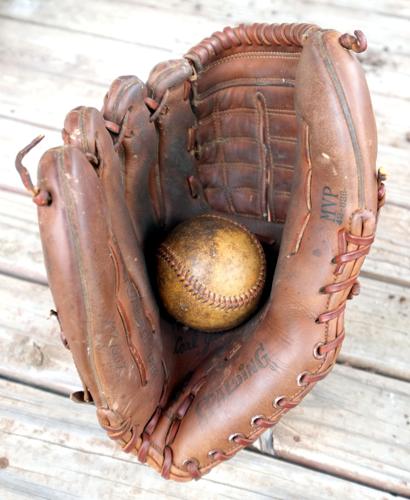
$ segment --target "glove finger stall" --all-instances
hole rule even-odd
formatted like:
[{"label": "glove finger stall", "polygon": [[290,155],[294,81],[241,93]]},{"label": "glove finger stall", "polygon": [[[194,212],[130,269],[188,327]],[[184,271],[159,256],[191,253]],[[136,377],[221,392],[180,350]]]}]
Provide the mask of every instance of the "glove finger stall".
[{"label": "glove finger stall", "polygon": [[[142,295],[129,275],[125,260],[133,260],[135,273],[137,260],[131,249],[126,248],[126,240],[122,242],[122,248],[118,245],[115,226],[118,222],[111,217],[107,194],[94,168],[78,148],[71,146],[65,146],[48,151],[41,160],[39,170],[40,186],[46,186],[53,198],[52,204],[39,212],[42,241],[46,249],[45,256],[50,284],[59,315],[59,319],[81,378],[97,407],[105,411],[105,417],[110,416],[114,423],[130,421],[135,428],[140,426],[140,432],[155,408],[160,395],[164,372],[160,352],[160,338],[156,339],[146,315]],[[142,406],[129,395],[142,391],[148,395],[149,404]]]}]

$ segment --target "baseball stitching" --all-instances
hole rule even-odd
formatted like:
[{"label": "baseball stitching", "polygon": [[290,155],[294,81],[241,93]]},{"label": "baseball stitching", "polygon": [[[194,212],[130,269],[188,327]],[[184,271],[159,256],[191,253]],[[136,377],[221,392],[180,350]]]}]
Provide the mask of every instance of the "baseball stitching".
[{"label": "baseball stitching", "polygon": [[[253,234],[251,234],[252,240],[257,247],[261,263],[261,269],[255,284],[247,292],[237,295],[229,296],[221,295],[211,291],[207,287],[191,274],[191,271],[182,263],[174,252],[162,242],[158,250],[158,257],[163,259],[173,270],[182,284],[194,297],[202,303],[224,310],[236,310],[249,304],[260,292],[263,287],[266,269],[264,255],[259,243]],[[207,217],[212,217],[227,221],[223,218],[216,215],[207,215]],[[243,226],[235,222],[230,220],[236,226],[243,228]]]}]

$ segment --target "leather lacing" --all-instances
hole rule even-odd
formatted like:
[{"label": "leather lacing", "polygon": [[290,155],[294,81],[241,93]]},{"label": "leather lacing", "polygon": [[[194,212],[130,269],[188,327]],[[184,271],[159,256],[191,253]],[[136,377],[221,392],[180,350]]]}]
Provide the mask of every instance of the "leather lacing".
[{"label": "leather lacing", "polygon": [[32,195],[32,199],[35,204],[39,206],[46,206],[51,204],[51,194],[47,191],[41,189],[33,184],[31,177],[27,168],[23,165],[22,161],[25,156],[38,144],[43,140],[45,136],[41,134],[34,139],[16,155],[15,164],[16,169],[19,174],[23,184],[27,191]]},{"label": "leather lacing", "polygon": [[343,47],[347,49],[352,50],[357,53],[363,52],[367,50],[367,40],[365,34],[360,30],[354,30],[354,36],[347,33],[344,34],[339,37],[339,42]]},{"label": "leather lacing", "polygon": [[[35,204],[39,206],[46,206],[51,205],[52,201],[51,193],[34,185],[28,170],[23,164],[24,157],[46,137],[42,134],[32,140],[30,143],[17,153],[15,161],[15,167],[20,176],[23,184],[27,191],[32,195],[32,199]],[[125,137],[127,132],[127,124],[130,112],[132,107],[129,107],[120,125],[114,122],[105,119],[105,127],[113,134],[118,135],[117,140],[113,142],[114,150],[117,152]],[[95,166],[99,166],[99,158],[95,155],[89,152],[83,151],[88,160]],[[63,130],[63,137],[66,132],[67,131]]]},{"label": "leather lacing", "polygon": [[222,32],[215,32],[211,36],[204,39],[194,47],[184,56],[193,60],[199,69],[214,61],[218,58],[223,56],[225,52],[241,46],[261,46],[284,47],[289,46],[302,47],[304,40],[310,32],[319,30],[318,26],[312,24],[294,23],[271,24],[265,23],[256,23],[252,24],[241,24],[235,27],[225,27]]},{"label": "leather lacing", "polygon": [[386,194],[386,190],[384,182],[387,178],[387,174],[383,166],[378,169],[377,179],[378,187],[378,211],[377,216],[379,213],[380,209],[384,206],[385,202]]},{"label": "leather lacing", "polygon": [[[321,29],[317,26],[312,24],[294,23],[271,24],[265,23],[256,23],[252,24],[241,24],[235,27],[225,27],[222,32],[215,32],[211,36],[204,39],[187,53],[185,57],[193,60],[199,70],[219,58],[223,57],[226,52],[241,46],[245,47],[250,46],[260,47],[260,46],[283,47],[292,46],[300,48],[303,47],[304,42],[310,34]],[[355,30],[353,35],[346,33],[339,37],[339,41],[340,45],[349,50],[359,53],[364,52],[367,48],[367,41],[363,32],[359,30]]]},{"label": "leather lacing", "polygon": [[141,436],[142,441],[137,455],[138,459],[143,463],[147,462],[146,461],[151,442],[150,443],[150,438],[157,424],[162,413],[162,406],[158,405],[154,413],[151,418],[147,423]]},{"label": "leather lacing", "polygon": [[[195,383],[180,404],[173,415],[171,424],[167,433],[163,455],[163,461],[161,471],[161,475],[168,480],[173,461],[173,455],[171,446],[177,434],[180,425],[183,418],[187,412],[197,394],[206,381],[205,376]],[[160,402],[150,419],[145,426],[141,436],[141,443],[137,455],[138,459],[145,464],[151,444],[151,437],[163,413],[163,408],[166,401],[166,391],[164,387],[161,395]],[[136,428],[131,426],[129,422],[125,422],[116,428],[106,425],[102,425],[112,439],[124,439],[127,433],[131,432],[132,436],[122,449],[128,453],[135,447],[138,437],[136,432]],[[195,472],[199,469],[199,465],[193,460],[185,463],[193,478],[201,477]]]},{"label": "leather lacing", "polygon": [[120,125],[109,120],[104,119],[105,126],[108,131],[112,134],[117,135],[117,139],[113,142],[114,150],[118,153],[119,148],[127,134],[128,131],[127,128],[129,116],[132,109],[131,105],[127,110]]},{"label": "leather lacing", "polygon": [[126,434],[131,433],[131,438],[127,442],[122,448],[123,451],[127,453],[131,452],[135,446],[137,441],[139,437],[137,430],[137,426],[132,424],[130,418],[118,426],[116,427],[106,424],[101,424],[102,428],[107,431],[108,436],[112,439],[116,440],[123,439]]},{"label": "leather lacing", "polygon": [[[332,259],[332,263],[337,265],[335,272],[336,276],[342,272],[347,263],[355,261],[367,255],[374,240],[374,234],[367,236],[358,236],[344,230],[339,231],[339,248],[341,248],[341,253]],[[320,291],[324,294],[332,294],[349,289],[348,300],[359,293],[358,273],[345,279],[322,287]],[[313,354],[316,359],[321,359],[331,352],[337,350],[345,338],[344,328],[332,341],[317,344],[314,348]],[[333,369],[331,364],[327,369],[317,373],[303,372],[297,378],[297,382],[299,386],[306,386],[322,379]],[[337,318],[344,312],[346,305],[346,299],[338,306],[319,315],[315,321],[318,324],[322,324]],[[358,246],[358,249],[351,251],[347,251],[347,243],[351,243]]]},{"label": "leather lacing", "polygon": [[144,98],[144,102],[151,114],[149,120],[151,123],[157,120],[161,114],[166,113],[167,110],[166,105],[170,92],[168,88],[164,94],[158,103],[154,98],[148,97]]},{"label": "leather lacing", "polygon": [[[266,429],[270,428],[276,424],[282,414],[300,403],[309,386],[326,377],[333,367],[332,363],[327,369],[316,373],[311,373],[307,371],[300,373],[297,378],[297,384],[305,389],[295,397],[289,399],[285,396],[279,396],[273,402],[273,407],[280,410],[272,419],[262,415],[257,415],[251,418],[251,426]],[[335,272],[336,276],[341,273],[345,265],[367,255],[374,240],[374,234],[367,236],[357,236],[344,230],[339,233],[339,246],[342,251],[331,261],[337,265]],[[344,280],[324,286],[320,291],[325,294],[331,294],[350,289],[347,299],[359,294],[358,273]],[[320,342],[314,346],[313,355],[316,359],[324,359],[329,353],[337,351],[345,337],[344,328],[332,341]],[[345,310],[346,301],[343,301],[338,307],[320,314],[316,320],[319,325],[339,317]],[[220,449],[215,449],[208,452],[208,456],[215,461],[223,461],[232,457],[237,450],[226,453]],[[251,444],[254,440],[240,433],[234,433],[228,439],[243,447]],[[360,246],[357,250],[347,252],[347,242]],[[385,191],[379,188],[379,202]],[[199,469],[195,472],[200,474]]]},{"label": "leather lacing", "polygon": [[[154,431],[162,414],[167,398],[167,393],[168,377],[166,368],[163,361],[162,363],[164,374],[164,381],[159,402],[153,414],[146,424],[141,435],[138,431],[138,425],[132,423],[131,418],[126,419],[119,426],[113,426],[110,424],[101,423],[102,428],[107,431],[108,436],[112,439],[117,440],[122,440],[124,443],[121,450],[128,453],[134,450],[140,437],[142,439],[137,456],[141,462],[145,463],[150,446],[150,436]],[[131,433],[131,437],[127,438],[128,433]]]},{"label": "leather lacing", "polygon": [[[132,423],[131,419],[124,420],[121,424],[117,426],[101,423],[101,427],[106,430],[109,437],[114,440],[121,440],[126,441],[122,448],[124,452],[129,453],[134,450],[138,440],[141,437],[142,441],[138,453],[138,459],[142,462],[146,461],[147,456],[150,445],[150,437],[156,426],[162,413],[162,406],[158,405],[145,427],[141,436],[138,432],[138,426]],[[127,434],[131,434],[131,437],[126,440]]]},{"label": "leather lacing", "polygon": [[[173,460],[172,450],[170,446],[173,442],[177,434],[182,420],[192,403],[195,397],[206,382],[206,377],[202,377],[193,385],[188,393],[178,407],[173,416],[172,421],[167,434],[164,450],[161,475],[168,480]],[[201,475],[199,469],[199,462],[195,459],[189,459],[183,463],[194,479],[198,479]]]}]

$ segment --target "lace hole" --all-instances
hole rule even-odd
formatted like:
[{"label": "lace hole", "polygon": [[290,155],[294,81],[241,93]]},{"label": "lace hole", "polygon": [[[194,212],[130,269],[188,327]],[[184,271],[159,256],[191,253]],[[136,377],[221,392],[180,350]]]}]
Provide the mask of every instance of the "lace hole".
[{"label": "lace hole", "polygon": [[239,433],[235,433],[231,434],[228,438],[229,441],[234,442],[235,442],[235,440],[238,436],[239,438]]},{"label": "lace hole", "polygon": [[320,342],[316,344],[313,349],[313,356],[317,359],[323,359],[326,355],[326,353],[320,353],[320,349],[324,346],[324,342]]},{"label": "lace hole", "polygon": [[278,396],[273,402],[273,406],[278,409],[282,409],[283,408],[280,404],[282,400],[283,401],[285,400],[285,396]]},{"label": "lace hole", "polygon": [[308,373],[309,372],[305,371],[301,373],[300,373],[297,378],[297,385],[303,387],[308,385],[308,383],[303,381],[305,380],[304,379]]},{"label": "lace hole", "polygon": [[191,464],[195,465],[199,465],[198,461],[194,459],[190,458],[189,458],[185,460],[184,460],[182,465],[186,468],[190,466]]},{"label": "lace hole", "polygon": [[253,427],[258,426],[257,421],[258,419],[263,418],[265,417],[262,415],[256,415],[251,418],[251,426]]}]

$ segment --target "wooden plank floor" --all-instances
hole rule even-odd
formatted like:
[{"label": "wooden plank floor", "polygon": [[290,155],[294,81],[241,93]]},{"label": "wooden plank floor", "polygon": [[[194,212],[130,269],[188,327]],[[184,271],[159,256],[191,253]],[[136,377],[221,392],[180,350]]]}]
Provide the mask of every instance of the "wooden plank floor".
[{"label": "wooden plank floor", "polygon": [[[90,499],[179,498],[381,499],[410,497],[410,173],[410,2],[406,0],[297,0],[293,2],[225,0],[221,1],[93,0],[0,0],[0,149],[2,157],[0,203],[0,499],[43,498],[55,499],[78,498]],[[344,32],[362,29],[368,37],[369,50],[360,56],[367,75],[379,131],[379,163],[389,171],[387,203],[381,217],[377,239],[362,271],[362,294],[347,306],[347,338],[335,369],[298,407],[284,417],[274,429],[265,433],[257,443],[214,470],[198,482],[180,484],[164,481],[154,471],[121,452],[99,428],[92,408],[73,405],[66,396],[80,385],[69,353],[61,347],[56,320],[47,316],[53,305],[46,280],[34,206],[29,198],[15,189],[21,187],[13,166],[15,153],[41,131],[47,134],[44,143],[26,159],[34,167],[45,149],[60,143],[60,131],[66,111],[83,104],[99,107],[110,82],[120,74],[136,74],[145,80],[152,66],[162,60],[178,57],[197,41],[226,25],[252,21],[277,22],[312,22]]]}]

